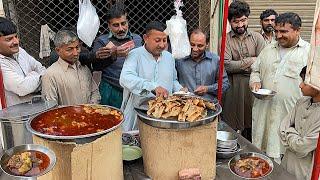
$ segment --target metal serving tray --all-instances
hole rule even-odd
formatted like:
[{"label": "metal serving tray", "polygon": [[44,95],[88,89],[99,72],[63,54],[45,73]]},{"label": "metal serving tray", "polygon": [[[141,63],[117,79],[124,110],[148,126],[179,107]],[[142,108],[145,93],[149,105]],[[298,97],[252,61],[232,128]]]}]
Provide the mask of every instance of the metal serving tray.
[{"label": "metal serving tray", "polygon": [[135,107],[135,110],[140,120],[145,123],[151,126],[159,128],[168,129],[185,129],[198,126],[207,124],[214,121],[217,116],[222,112],[222,108],[218,102],[217,101],[213,101],[216,107],[216,111],[210,110],[208,109],[207,115],[206,117],[201,119],[194,122],[181,122],[174,119],[160,119],[151,117],[147,115],[147,112],[148,108],[147,103],[149,99],[148,99],[144,101],[137,107]]}]

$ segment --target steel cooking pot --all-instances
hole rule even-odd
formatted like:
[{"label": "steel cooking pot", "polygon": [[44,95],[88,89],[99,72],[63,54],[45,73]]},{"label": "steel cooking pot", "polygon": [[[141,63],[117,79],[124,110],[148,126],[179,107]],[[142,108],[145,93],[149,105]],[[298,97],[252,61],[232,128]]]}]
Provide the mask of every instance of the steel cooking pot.
[{"label": "steel cooking pot", "polygon": [[2,140],[4,149],[6,150],[18,145],[24,144],[28,144],[32,143],[32,134],[26,130],[26,125],[27,121],[31,118],[38,114],[54,107],[57,105],[57,101],[47,101],[41,96],[34,96],[30,102],[27,102],[8,107],[4,109],[0,110],[0,117],[2,136]]},{"label": "steel cooking pot", "polygon": [[[49,113],[67,111],[73,109],[73,113],[78,113],[78,115],[82,115],[80,114],[85,112],[81,109],[83,105],[71,105],[69,106],[60,106],[56,108],[43,112],[36,116],[30,119],[26,124],[27,130],[29,131],[33,134],[42,138],[50,140],[58,140],[62,142],[73,142],[77,144],[82,144],[89,143],[106,134],[120,127],[123,121],[123,117],[122,119],[119,123],[112,127],[98,132],[81,135],[73,135],[69,136],[65,135],[52,135],[43,133],[38,131],[32,127],[32,122],[36,120],[36,119],[40,120],[44,118],[47,118]],[[118,111],[122,114],[122,118],[123,116],[122,112],[117,108],[111,106],[103,105],[91,105],[87,104],[85,106],[89,106],[101,107],[110,108]],[[60,118],[58,117],[51,117],[54,118]]]}]

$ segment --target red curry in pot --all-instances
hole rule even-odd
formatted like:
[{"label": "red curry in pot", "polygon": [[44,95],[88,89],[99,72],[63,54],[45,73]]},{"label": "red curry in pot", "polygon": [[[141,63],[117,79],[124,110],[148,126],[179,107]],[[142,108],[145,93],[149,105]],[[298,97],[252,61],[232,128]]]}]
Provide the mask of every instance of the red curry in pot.
[{"label": "red curry in pot", "polygon": [[119,111],[108,107],[97,105],[80,105],[78,106],[72,106],[64,107],[48,111],[40,115],[33,119],[31,123],[31,127],[35,130],[44,134],[59,136],[75,136],[82,135],[91,134],[106,130],[111,128],[117,125],[122,121],[123,117],[122,113]]},{"label": "red curry in pot", "polygon": [[245,157],[247,158],[242,158],[236,161],[234,165],[233,163],[232,169],[235,173],[242,177],[247,178],[259,178],[264,176],[269,172],[271,171],[271,168],[268,162],[265,160],[261,158],[257,157]]}]

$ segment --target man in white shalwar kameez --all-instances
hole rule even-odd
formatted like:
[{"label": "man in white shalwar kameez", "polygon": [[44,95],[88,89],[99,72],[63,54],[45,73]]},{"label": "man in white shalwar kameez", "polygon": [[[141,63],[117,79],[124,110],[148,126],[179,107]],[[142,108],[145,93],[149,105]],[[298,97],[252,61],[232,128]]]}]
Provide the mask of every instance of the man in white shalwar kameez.
[{"label": "man in white shalwar kameez", "polygon": [[284,149],[281,144],[279,136],[277,132],[280,124],[284,118],[292,109],[297,101],[302,95],[299,86],[301,79],[299,76],[300,71],[306,64],[310,48],[310,44],[300,38],[301,19],[296,13],[285,13],[279,15],[276,19],[275,33],[277,42],[274,42],[265,47],[258,57],[256,62],[252,66],[252,72],[250,76],[250,87],[254,92],[261,88],[273,90],[278,93],[270,100],[265,100],[255,99],[254,102],[252,114],[252,142],[269,156],[275,159],[276,162],[280,163],[280,158],[281,154],[284,154]]},{"label": "man in white shalwar kameez", "polygon": [[124,88],[123,95],[123,99],[121,109],[124,113],[124,117],[125,119],[122,125],[124,131],[136,130],[138,128],[137,123],[137,116],[133,108],[136,106],[147,97],[161,96],[166,97],[174,92],[184,89],[177,80],[177,73],[175,67],[175,61],[172,55],[164,49],[167,47],[167,36],[164,31],[165,27],[159,22],[154,21],[147,24],[146,33],[143,37],[145,45],[130,51],[128,56],[125,61],[120,76],[120,85]]}]

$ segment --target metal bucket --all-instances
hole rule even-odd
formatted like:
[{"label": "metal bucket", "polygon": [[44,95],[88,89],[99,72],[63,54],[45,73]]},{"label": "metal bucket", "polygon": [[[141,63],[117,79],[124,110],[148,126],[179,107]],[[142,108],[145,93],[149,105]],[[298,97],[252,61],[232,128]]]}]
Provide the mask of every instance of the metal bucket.
[{"label": "metal bucket", "polygon": [[26,125],[29,119],[38,114],[44,111],[52,108],[57,105],[56,101],[47,101],[41,96],[34,96],[30,102],[19,104],[0,110],[0,118],[2,135],[1,140],[3,145],[3,149],[6,150],[18,145],[27,144],[32,144],[32,134],[26,129]]}]

